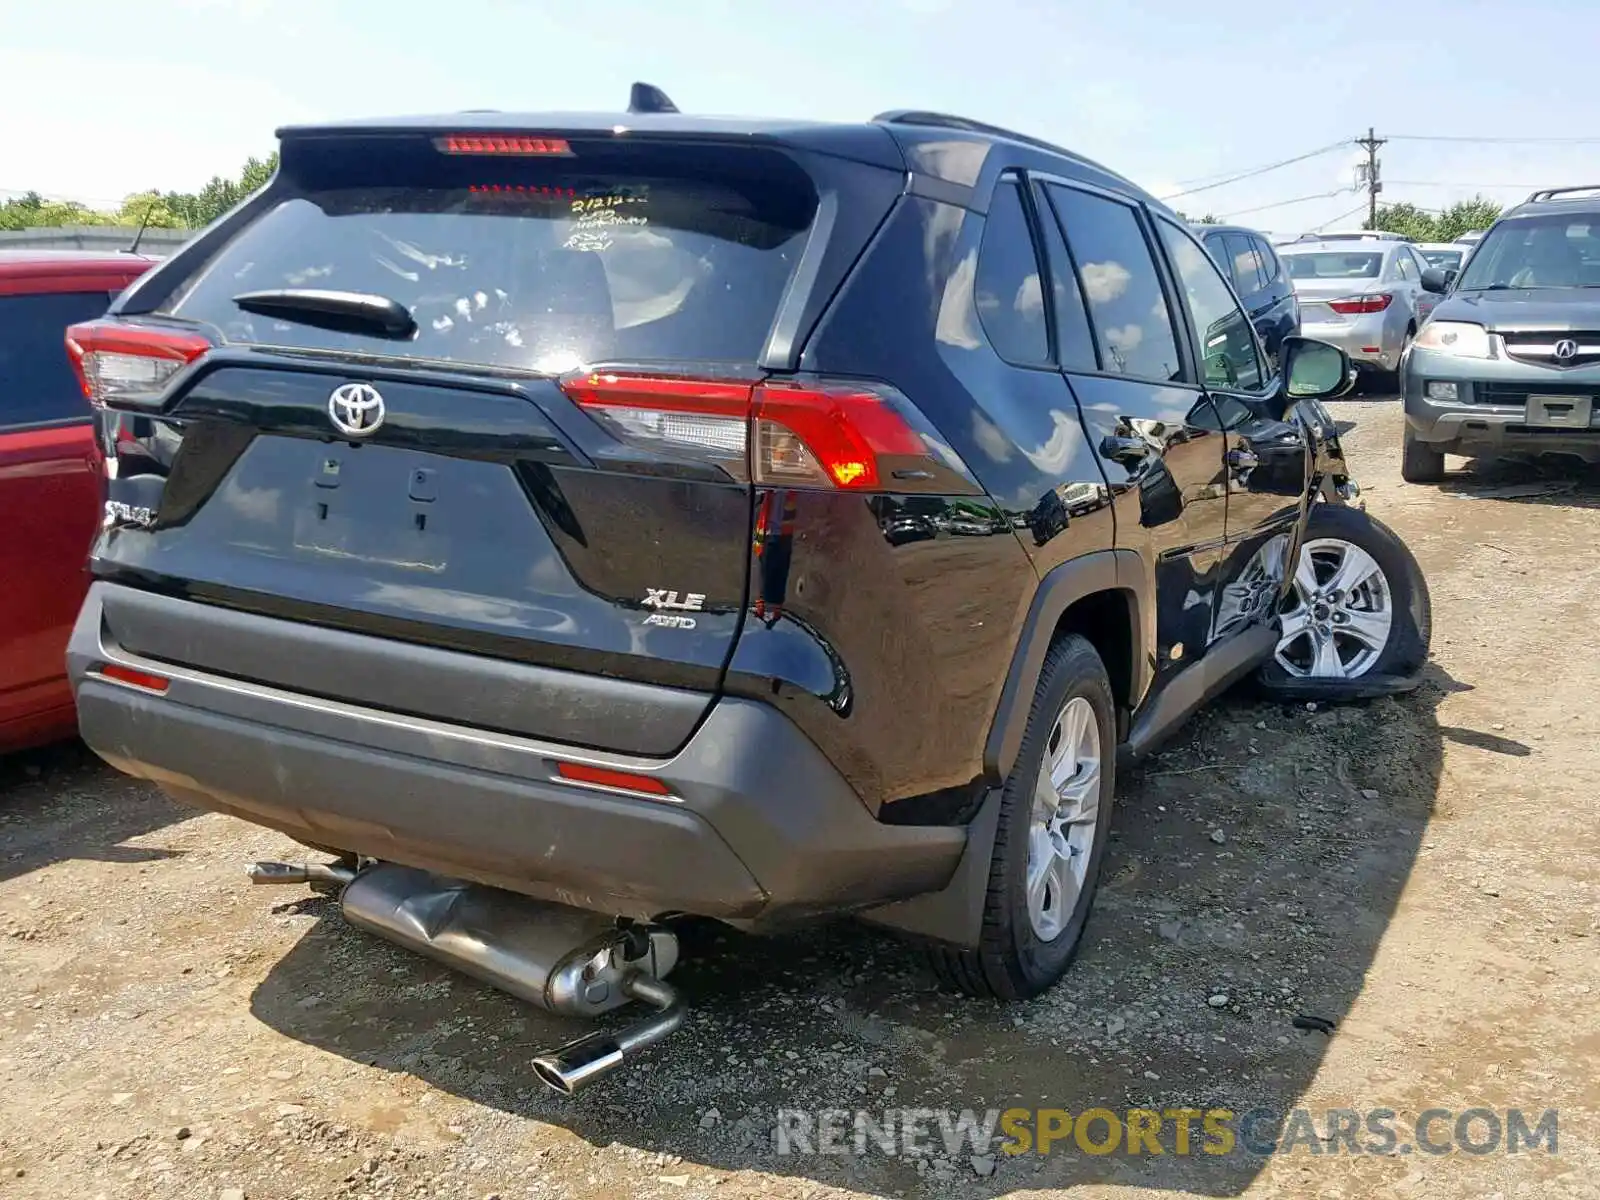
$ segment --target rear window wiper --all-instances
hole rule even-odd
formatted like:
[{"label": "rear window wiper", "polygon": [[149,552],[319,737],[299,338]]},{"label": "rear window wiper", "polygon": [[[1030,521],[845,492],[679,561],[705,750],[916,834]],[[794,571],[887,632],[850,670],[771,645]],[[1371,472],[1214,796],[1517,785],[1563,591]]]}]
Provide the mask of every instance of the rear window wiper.
[{"label": "rear window wiper", "polygon": [[400,340],[409,339],[417,332],[417,325],[410,311],[396,300],[376,294],[333,290],[288,288],[249,292],[233,297],[233,302],[247,312],[346,333],[372,335]]}]

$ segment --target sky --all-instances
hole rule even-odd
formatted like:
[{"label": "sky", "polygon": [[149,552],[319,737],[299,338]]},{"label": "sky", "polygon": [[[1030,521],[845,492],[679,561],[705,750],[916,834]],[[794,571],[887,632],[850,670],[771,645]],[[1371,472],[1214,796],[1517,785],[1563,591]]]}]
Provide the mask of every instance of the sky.
[{"label": "sky", "polygon": [[632,80],[656,83],[687,113],[859,120],[893,107],[949,111],[1051,139],[1122,173],[1161,197],[1344,142],[1297,164],[1171,200],[1190,215],[1214,214],[1278,234],[1359,221],[1365,210],[1352,173],[1361,152],[1348,143],[1371,127],[1392,140],[1380,150],[1386,199],[1437,208],[1480,192],[1503,203],[1522,199],[1537,186],[1600,182],[1600,90],[1591,82],[1600,33],[1600,0],[1328,0],[1312,4],[1269,0],[586,0],[75,0],[67,11],[32,0],[0,1],[0,198],[26,189],[109,208],[138,189],[191,190],[273,149],[277,125],[333,118],[483,108],[532,111],[624,109]]}]

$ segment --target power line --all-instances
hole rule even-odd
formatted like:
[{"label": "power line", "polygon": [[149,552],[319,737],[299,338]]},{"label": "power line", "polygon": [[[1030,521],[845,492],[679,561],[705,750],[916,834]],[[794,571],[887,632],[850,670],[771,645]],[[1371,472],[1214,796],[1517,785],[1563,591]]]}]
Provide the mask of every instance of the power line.
[{"label": "power line", "polygon": [[1366,207],[1366,202],[1364,201],[1351,209],[1316,226],[1314,231],[1320,231],[1338,222],[1346,219],[1359,213],[1362,209]]},{"label": "power line", "polygon": [[1225,215],[1229,217],[1240,216],[1296,204],[1318,199],[1323,199],[1348,193],[1351,189],[1345,188],[1334,190],[1275,202],[1241,210],[1235,210]]},{"label": "power line", "polygon": [[1231,183],[1254,177],[1328,153],[1350,144],[1350,140],[1346,139],[1300,155],[1232,175],[1215,182],[1177,192],[1161,197],[1164,202],[1225,186]]},{"label": "power line", "polygon": [[1600,144],[1600,137],[1551,138],[1547,137],[1496,137],[1444,135],[1391,135],[1388,140],[1446,142],[1480,144],[1522,144],[1577,145]]},{"label": "power line", "polygon": [[1424,187],[1457,187],[1525,189],[1536,189],[1546,185],[1522,183],[1495,182],[1433,181],[1405,180],[1391,180],[1387,181],[1401,186]]}]

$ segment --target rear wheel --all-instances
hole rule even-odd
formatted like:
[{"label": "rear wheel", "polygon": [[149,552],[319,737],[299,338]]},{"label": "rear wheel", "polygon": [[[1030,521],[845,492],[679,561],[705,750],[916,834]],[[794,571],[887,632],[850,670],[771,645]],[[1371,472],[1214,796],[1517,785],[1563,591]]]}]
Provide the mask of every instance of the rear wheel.
[{"label": "rear wheel", "polygon": [[1439,483],[1444,474],[1444,453],[1429,444],[1417,440],[1408,426],[1402,433],[1402,451],[1401,474],[1404,481],[1411,483]]},{"label": "rear wheel", "polygon": [[1105,667],[1092,645],[1079,635],[1061,637],[1047,656],[1019,756],[1003,790],[979,949],[965,951],[937,945],[930,950],[933,967],[944,982],[971,995],[1011,999],[1035,997],[1059,980],[1072,962],[1091,908],[1109,828],[1114,787],[1115,741],[1114,702]]}]

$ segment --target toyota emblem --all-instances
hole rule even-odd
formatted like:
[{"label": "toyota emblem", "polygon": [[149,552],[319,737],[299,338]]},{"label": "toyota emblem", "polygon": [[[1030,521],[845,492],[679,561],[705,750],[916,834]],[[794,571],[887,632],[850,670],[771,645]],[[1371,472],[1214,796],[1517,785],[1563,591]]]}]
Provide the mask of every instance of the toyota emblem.
[{"label": "toyota emblem", "polygon": [[1553,346],[1553,356],[1557,362],[1568,363],[1579,355],[1579,345],[1574,339],[1560,339]]},{"label": "toyota emblem", "polygon": [[380,393],[370,385],[362,383],[349,383],[336,388],[329,397],[328,412],[334,427],[342,434],[352,437],[365,437],[374,432],[382,423],[385,417],[385,403]]}]

